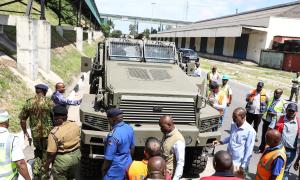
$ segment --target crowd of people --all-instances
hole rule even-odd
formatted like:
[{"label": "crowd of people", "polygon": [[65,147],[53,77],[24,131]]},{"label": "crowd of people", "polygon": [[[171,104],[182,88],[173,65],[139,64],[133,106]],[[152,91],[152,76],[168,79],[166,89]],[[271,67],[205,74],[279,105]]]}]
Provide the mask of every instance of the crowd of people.
[{"label": "crowd of people", "polygon": [[[245,95],[246,107],[237,107],[233,111],[229,137],[214,141],[213,145],[227,144],[227,151],[219,151],[214,155],[213,164],[215,172],[212,176],[201,177],[201,180],[220,179],[243,179],[247,176],[255,142],[258,142],[259,124],[263,121],[261,141],[259,148],[255,153],[262,153],[257,166],[257,171],[255,176],[256,180],[275,179],[288,179],[290,169],[295,158],[294,170],[299,170],[300,154],[296,152],[300,147],[300,121],[297,117],[298,107],[296,103],[287,101],[282,98],[283,90],[279,88],[275,90],[273,96],[270,96],[264,87],[264,83],[260,81],[255,88]],[[81,100],[71,100],[64,97],[65,87],[64,83],[57,83],[55,87],[56,91],[52,94],[51,98],[46,97],[48,86],[43,84],[39,84],[35,86],[36,95],[26,101],[19,115],[20,123],[24,135],[34,146],[34,167],[32,168],[33,176],[39,179],[49,179],[50,171],[54,179],[70,179],[75,178],[81,157],[80,148],[80,128],[75,122],[68,120],[67,105],[80,105]],[[171,116],[165,115],[160,117],[159,124],[163,136],[162,140],[149,136],[145,142],[144,157],[141,161],[133,160],[133,155],[135,148],[135,139],[133,127],[123,121],[123,111],[117,108],[113,108],[106,111],[108,122],[112,128],[105,140],[104,159],[101,170],[101,174],[104,180],[121,179],[137,180],[144,179],[150,179],[179,180],[182,176],[185,163],[185,139],[175,125]],[[18,176],[18,172],[27,180],[32,178],[31,173],[25,161],[19,138],[8,132],[9,120],[10,116],[6,110],[0,110],[0,179],[12,179]],[[215,65],[207,75],[209,90],[207,99],[210,105],[220,112],[220,126],[225,122],[224,118],[232,102],[233,95],[231,87],[228,83],[229,79],[228,75],[221,76]],[[299,91],[299,73],[293,81],[290,100],[296,95],[296,102]],[[199,63],[194,75],[200,75]],[[27,132],[28,124],[31,129],[31,133]],[[222,78],[222,84],[218,83]]]}]

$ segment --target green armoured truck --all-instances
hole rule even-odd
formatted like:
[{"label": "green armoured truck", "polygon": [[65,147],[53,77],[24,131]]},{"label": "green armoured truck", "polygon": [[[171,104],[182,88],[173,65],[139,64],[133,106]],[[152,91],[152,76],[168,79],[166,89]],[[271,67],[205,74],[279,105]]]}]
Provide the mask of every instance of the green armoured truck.
[{"label": "green armoured truck", "polygon": [[80,119],[82,123],[81,148],[82,153],[81,174],[88,176],[95,176],[100,175],[100,171],[101,163],[104,157],[104,141],[111,128],[106,117],[106,110],[113,107],[119,108],[124,111],[123,120],[134,128],[136,145],[134,159],[141,159],[143,156],[143,147],[147,138],[151,136],[161,138],[162,136],[159,125],[159,120],[162,115],[170,115],[172,116],[176,126],[184,136],[186,143],[186,153],[184,171],[184,175],[194,176],[198,176],[205,168],[208,159],[206,154],[205,147],[212,145],[213,141],[221,138],[221,132],[212,130],[218,128],[219,124],[219,112],[207,105],[205,96],[206,82],[205,78],[196,78],[187,76],[179,67],[174,43],[144,40],[107,38],[104,43],[99,43],[96,56],[91,66],[90,79],[90,94],[84,94],[80,108]]}]

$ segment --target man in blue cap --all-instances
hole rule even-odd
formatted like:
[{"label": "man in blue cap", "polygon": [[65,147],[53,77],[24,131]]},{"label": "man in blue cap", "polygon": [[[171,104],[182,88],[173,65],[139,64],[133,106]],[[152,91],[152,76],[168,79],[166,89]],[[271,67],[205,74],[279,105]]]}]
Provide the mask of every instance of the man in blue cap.
[{"label": "man in blue cap", "polygon": [[27,125],[26,121],[29,120],[29,125],[31,129],[32,134],[32,138],[33,144],[35,148],[34,153],[35,160],[34,167],[33,171],[35,176],[39,177],[42,179],[46,179],[46,173],[41,169],[42,165],[46,159],[47,147],[47,139],[50,132],[53,127],[52,120],[52,109],[54,105],[51,99],[45,96],[48,90],[48,86],[44,84],[37,84],[35,87],[36,95],[32,98],[28,99],[22,109],[19,115],[20,123],[24,134],[30,141],[31,139],[27,131]]},{"label": "man in blue cap", "polygon": [[107,111],[107,116],[109,123],[112,128],[111,132],[107,135],[105,143],[104,157],[104,161],[102,167],[102,175],[104,178],[104,180],[112,180],[110,179],[119,180],[123,180],[125,177],[125,172],[127,167],[131,164],[132,160],[131,156],[133,153],[135,144],[134,137],[134,133],[133,128],[129,125],[123,122],[123,112],[117,108],[113,108]]}]

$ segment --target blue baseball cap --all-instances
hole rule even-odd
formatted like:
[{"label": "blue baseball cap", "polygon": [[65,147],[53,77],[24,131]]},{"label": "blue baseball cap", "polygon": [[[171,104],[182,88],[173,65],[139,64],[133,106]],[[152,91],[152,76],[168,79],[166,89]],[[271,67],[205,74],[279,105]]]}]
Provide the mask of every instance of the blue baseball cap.
[{"label": "blue baseball cap", "polygon": [[108,118],[112,118],[117,116],[124,113],[123,112],[123,111],[117,108],[111,108],[113,109],[109,109],[107,112],[107,116]]},{"label": "blue baseball cap", "polygon": [[6,111],[2,109],[0,109],[0,123],[6,122],[10,117],[7,111]]},{"label": "blue baseball cap", "polygon": [[43,90],[48,91],[48,86],[44,84],[39,84],[35,85],[36,90],[37,89],[39,89]]},{"label": "blue baseball cap", "polygon": [[229,76],[225,74],[226,75],[223,75],[222,79],[225,80],[229,80]]}]

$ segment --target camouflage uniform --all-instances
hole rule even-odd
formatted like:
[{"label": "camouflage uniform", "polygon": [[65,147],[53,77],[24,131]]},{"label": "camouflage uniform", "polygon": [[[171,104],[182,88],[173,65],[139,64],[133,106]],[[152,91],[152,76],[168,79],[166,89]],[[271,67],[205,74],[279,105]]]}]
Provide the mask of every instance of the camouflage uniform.
[{"label": "camouflage uniform", "polygon": [[45,163],[47,156],[47,139],[50,132],[53,127],[52,118],[52,109],[54,105],[51,99],[47,97],[43,96],[36,96],[35,97],[28,99],[23,107],[19,117],[22,120],[27,120],[29,117],[29,125],[31,129],[32,134],[33,144],[35,148],[34,152],[35,164],[33,170],[35,176],[42,177],[46,177],[42,168]]}]

